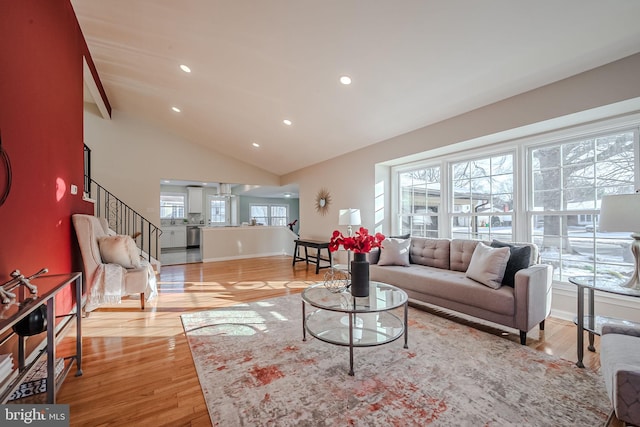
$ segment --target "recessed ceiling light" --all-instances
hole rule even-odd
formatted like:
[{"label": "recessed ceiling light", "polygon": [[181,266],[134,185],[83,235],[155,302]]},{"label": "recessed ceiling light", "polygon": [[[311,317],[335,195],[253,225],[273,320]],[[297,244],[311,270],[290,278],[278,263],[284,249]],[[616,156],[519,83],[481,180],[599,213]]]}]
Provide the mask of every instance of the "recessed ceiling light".
[{"label": "recessed ceiling light", "polygon": [[172,109],[173,111],[178,113],[181,112],[181,109],[175,106],[173,106]]},{"label": "recessed ceiling light", "polygon": [[260,144],[259,144],[255,142],[254,143],[253,141],[252,146],[257,148],[260,147]]},{"label": "recessed ceiling light", "polygon": [[181,64],[180,67],[181,70],[187,73],[190,73],[191,71],[190,67],[186,66],[188,65]]},{"label": "recessed ceiling light", "polygon": [[343,85],[350,85],[352,81],[352,79],[348,76],[344,75],[346,76],[341,76],[339,80]]},{"label": "recessed ceiling light", "polygon": [[292,121],[288,119],[284,119],[283,122],[285,125],[290,126],[292,125]]}]

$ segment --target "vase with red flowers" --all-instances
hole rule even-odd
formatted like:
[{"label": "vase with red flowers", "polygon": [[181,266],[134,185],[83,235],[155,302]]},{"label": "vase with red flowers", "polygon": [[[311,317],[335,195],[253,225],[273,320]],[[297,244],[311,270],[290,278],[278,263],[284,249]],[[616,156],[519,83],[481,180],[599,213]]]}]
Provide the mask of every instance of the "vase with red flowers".
[{"label": "vase with red flowers", "polygon": [[334,231],[330,240],[329,249],[332,252],[337,251],[341,245],[345,250],[354,252],[354,259],[351,263],[351,279],[350,290],[353,297],[367,297],[369,294],[369,263],[366,256],[372,249],[381,247],[382,242],[386,237],[380,233],[370,234],[366,228],[362,227],[352,236],[345,236],[338,230]]}]

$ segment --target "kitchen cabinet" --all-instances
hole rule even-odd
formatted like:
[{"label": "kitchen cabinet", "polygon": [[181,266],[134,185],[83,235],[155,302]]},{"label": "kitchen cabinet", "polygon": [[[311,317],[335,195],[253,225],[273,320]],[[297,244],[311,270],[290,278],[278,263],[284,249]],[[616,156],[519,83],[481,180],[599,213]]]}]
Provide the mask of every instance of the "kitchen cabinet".
[{"label": "kitchen cabinet", "polygon": [[186,226],[171,226],[169,227],[162,227],[162,234],[160,238],[161,247],[164,248],[182,247],[186,247],[187,240],[186,237]]},{"label": "kitchen cabinet", "polygon": [[203,201],[203,189],[200,187],[187,187],[188,191],[188,213],[202,213]]}]

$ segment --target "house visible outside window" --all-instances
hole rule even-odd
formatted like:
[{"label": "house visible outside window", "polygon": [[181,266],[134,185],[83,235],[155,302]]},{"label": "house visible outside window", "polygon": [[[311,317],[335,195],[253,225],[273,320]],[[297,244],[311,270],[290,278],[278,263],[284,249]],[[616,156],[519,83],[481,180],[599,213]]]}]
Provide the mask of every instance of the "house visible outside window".
[{"label": "house visible outside window", "polygon": [[250,207],[250,215],[251,219],[256,219],[256,222],[260,224],[275,226],[286,226],[288,222],[288,205],[274,205],[252,204]]},{"label": "house visible outside window", "polygon": [[452,233],[452,238],[470,238],[484,240],[490,240],[494,238],[511,241],[513,236],[512,226],[513,222],[514,184],[513,154],[505,154],[465,161],[456,162],[451,164],[451,183],[450,187],[452,198],[450,205],[452,209],[451,219]]},{"label": "house visible outside window", "polygon": [[397,191],[393,196],[395,217],[392,232],[400,234],[410,233],[414,236],[469,238],[485,240],[526,241],[535,243],[539,249],[541,262],[554,266],[554,280],[567,282],[569,276],[607,274],[627,276],[634,270],[634,258],[630,248],[630,232],[614,233],[600,230],[598,223],[601,199],[604,195],[633,193],[640,187],[639,118],[634,116],[623,124],[606,122],[556,132],[519,141],[512,141],[486,148],[448,154],[440,158],[425,159],[424,164],[399,165],[392,168]]},{"label": "house visible outside window", "polygon": [[566,281],[570,276],[596,274],[621,274],[628,271],[633,258],[630,248],[629,233],[607,233],[599,231],[597,221],[601,200],[604,195],[634,193],[638,164],[635,153],[637,145],[637,131],[629,130],[559,142],[543,146],[531,147],[528,152],[531,165],[531,178],[529,182],[529,214],[531,218],[531,235],[541,251],[542,262],[554,265],[554,279]]},{"label": "house visible outside window", "polygon": [[415,169],[400,173],[399,177],[400,197],[400,214],[401,218],[399,234],[409,234],[422,237],[438,237],[438,213],[441,200],[440,193],[441,188],[440,183],[440,166]]},{"label": "house visible outside window", "polygon": [[181,219],[185,218],[185,210],[186,194],[180,193],[175,193],[161,192],[160,199],[160,219]]},{"label": "house visible outside window", "polygon": [[222,197],[211,196],[209,199],[210,219],[210,223],[214,225],[229,225],[228,213],[229,213],[228,207],[229,201],[227,197]]}]

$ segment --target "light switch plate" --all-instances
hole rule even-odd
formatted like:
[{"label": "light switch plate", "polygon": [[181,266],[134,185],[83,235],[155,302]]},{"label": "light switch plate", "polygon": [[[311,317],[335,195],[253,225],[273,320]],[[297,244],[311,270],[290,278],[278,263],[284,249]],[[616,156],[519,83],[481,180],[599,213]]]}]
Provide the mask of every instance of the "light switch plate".
[{"label": "light switch plate", "polygon": [[77,186],[72,184],[70,187],[70,192],[72,195],[76,195],[78,192],[78,188]]}]

